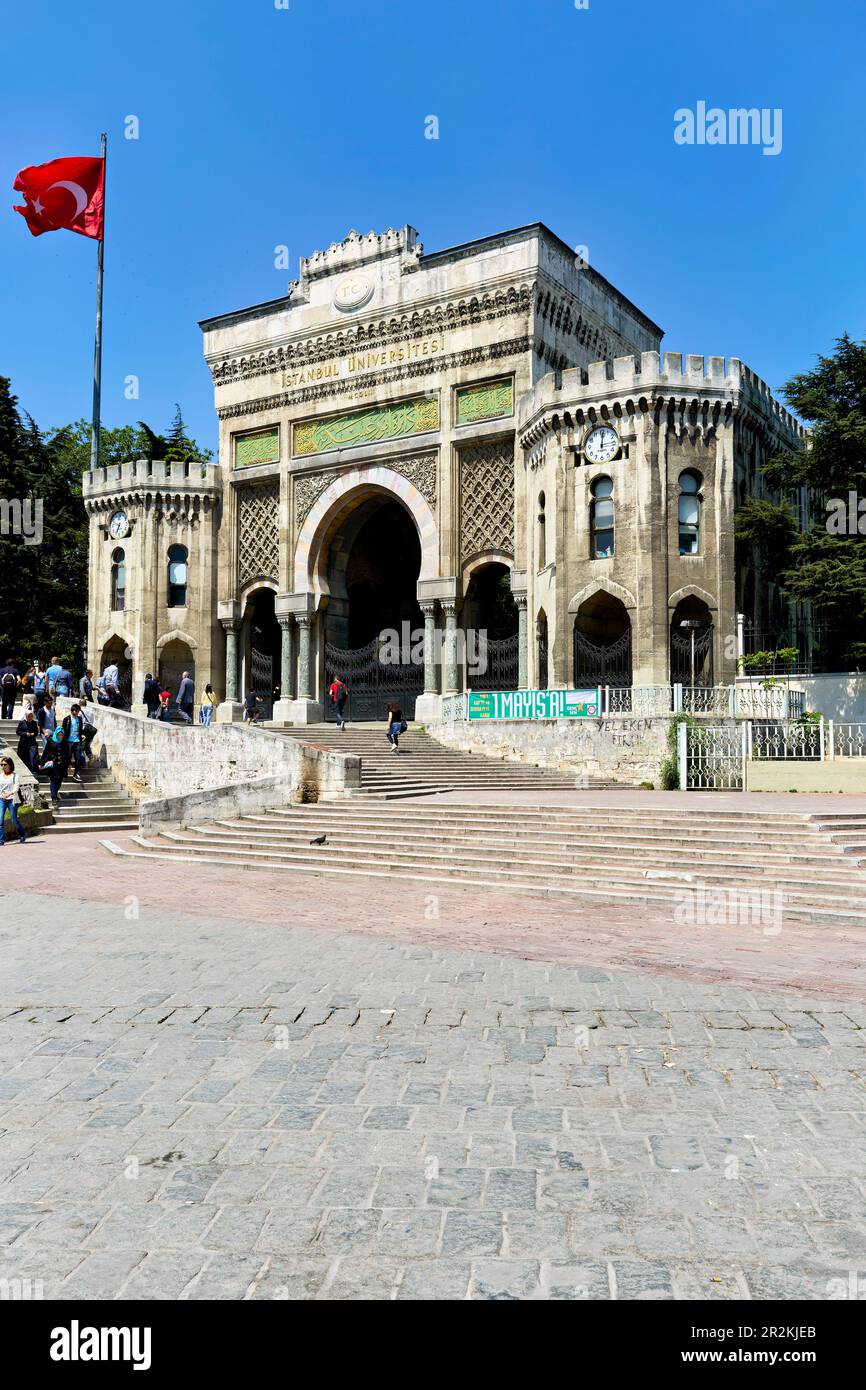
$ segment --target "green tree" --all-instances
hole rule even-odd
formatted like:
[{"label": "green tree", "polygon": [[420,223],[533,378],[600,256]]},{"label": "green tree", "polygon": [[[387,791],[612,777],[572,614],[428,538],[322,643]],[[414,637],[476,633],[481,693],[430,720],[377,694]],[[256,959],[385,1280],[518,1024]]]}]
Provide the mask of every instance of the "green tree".
[{"label": "green tree", "polygon": [[202,449],[187,435],[185,423],[182,416],[181,407],[177,403],[175,414],[171,425],[165,437],[166,442],[165,459],[169,461],[203,461],[211,457],[211,451]]},{"label": "green tree", "polygon": [[26,663],[38,656],[61,655],[80,666],[86,629],[87,527],[81,499],[81,471],[50,438],[42,435],[32,418],[20,412],[8,378],[0,378],[0,475],[7,519],[10,507],[28,505],[40,525],[23,534],[4,525],[0,541],[0,566],[4,575],[4,596],[0,616],[0,652]]},{"label": "green tree", "polygon": [[[3,526],[0,530],[0,568],[5,580],[0,616],[0,664],[9,656],[21,664],[37,657],[63,656],[76,672],[83,669],[86,629],[88,558],[88,524],[82,501],[82,474],[89,468],[91,426],[85,419],[43,432],[19,406],[8,378],[0,377],[0,500]],[[153,456],[152,440],[168,445],[143,424],[100,430],[101,461],[104,465]],[[32,545],[12,523],[28,502],[33,516],[41,515],[41,539]],[[187,438],[179,408],[175,419],[179,426],[176,458],[206,459],[211,455]]]},{"label": "green tree", "polygon": [[[806,448],[773,456],[762,472],[769,486],[782,501],[752,498],[737,513],[737,539],[760,547],[768,573],[777,573],[791,599],[812,602],[821,618],[837,632],[836,655],[841,663],[860,660],[866,648],[866,506],[862,518],[864,534],[848,528],[849,493],[866,502],[866,342],[855,342],[846,334],[838,339],[832,357],[818,356],[816,368],[793,377],[784,387],[784,399],[812,429]],[[807,487],[812,503],[812,525],[800,532],[787,497],[798,488]]]}]

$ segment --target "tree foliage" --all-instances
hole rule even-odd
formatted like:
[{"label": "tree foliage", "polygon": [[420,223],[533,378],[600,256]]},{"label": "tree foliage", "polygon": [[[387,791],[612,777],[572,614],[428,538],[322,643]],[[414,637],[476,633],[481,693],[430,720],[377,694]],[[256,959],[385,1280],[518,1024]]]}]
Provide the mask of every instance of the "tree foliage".
[{"label": "tree foliage", "polygon": [[[790,503],[753,497],[737,514],[737,538],[760,547],[769,572],[777,574],[792,600],[810,601],[842,635],[841,647],[850,659],[856,659],[866,637],[866,344],[842,335],[831,357],[819,356],[813,370],[792,377],[782,392],[789,406],[811,426],[809,442],[803,449],[774,456],[762,470],[769,487],[782,499],[801,486],[807,488],[812,502],[812,523],[806,531],[799,531]],[[842,501],[855,525],[842,533],[828,529],[828,514],[840,515]],[[858,499],[864,502],[864,512],[857,514]],[[862,520],[863,534],[858,529],[857,520]]]},{"label": "tree foliage", "polygon": [[[0,377],[0,497],[3,525],[0,537],[0,572],[3,576],[3,598],[0,607],[0,664],[9,656],[19,663],[28,663],[35,657],[61,656],[77,670],[83,666],[86,631],[88,557],[88,524],[82,501],[82,476],[90,462],[90,424],[83,420],[42,432],[26,412],[21,411],[8,378]],[[110,464],[154,455],[150,440],[160,438],[143,425],[100,430],[101,463]],[[28,502],[31,516],[37,516],[36,503],[41,503],[41,539],[33,544],[9,523]],[[211,454],[187,438],[178,406],[175,423],[181,421],[175,458],[208,458]]]}]

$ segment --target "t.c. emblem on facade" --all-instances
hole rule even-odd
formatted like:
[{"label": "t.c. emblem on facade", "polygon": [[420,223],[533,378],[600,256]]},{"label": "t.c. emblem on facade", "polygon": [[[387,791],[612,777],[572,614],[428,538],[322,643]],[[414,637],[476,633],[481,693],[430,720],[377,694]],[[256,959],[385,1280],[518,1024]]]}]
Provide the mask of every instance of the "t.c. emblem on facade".
[{"label": "t.c. emblem on facade", "polygon": [[467,447],[460,450],[460,528],[461,554],[464,559],[479,553],[494,550],[513,554],[514,540],[513,514],[514,510],[514,444],[511,438]]},{"label": "t.c. emblem on facade", "polygon": [[279,570],[279,487],[276,483],[259,487],[241,487],[237,491],[238,539],[238,583],[242,587],[255,578],[267,578],[278,582]]}]

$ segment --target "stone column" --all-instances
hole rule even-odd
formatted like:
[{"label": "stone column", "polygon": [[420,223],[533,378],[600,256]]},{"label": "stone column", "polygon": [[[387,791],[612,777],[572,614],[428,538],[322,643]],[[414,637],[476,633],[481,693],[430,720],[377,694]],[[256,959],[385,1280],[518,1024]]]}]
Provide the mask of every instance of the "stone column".
[{"label": "stone column", "polygon": [[435,628],[435,603],[426,603],[421,605],[424,618],[424,695],[438,695],[436,673]]},{"label": "stone column", "polygon": [[527,597],[523,595],[515,595],[515,602],[518,613],[518,689],[526,689],[528,684],[528,635],[527,612]]},{"label": "stone column", "polygon": [[442,607],[445,617],[444,666],[444,694],[448,695],[458,693],[457,652],[457,602],[442,602]]},{"label": "stone column", "polygon": [[225,699],[217,708],[215,717],[217,723],[242,721],[243,706],[239,699],[238,686],[238,646],[237,642],[238,624],[235,620],[220,619],[226,638],[226,655],[225,659],[226,681]]},{"label": "stone column", "polygon": [[280,699],[273,704],[272,723],[285,724],[292,722],[294,676],[294,618],[290,616],[278,616],[281,632]]},{"label": "stone column", "polygon": [[324,716],[322,702],[317,699],[313,688],[314,674],[313,670],[312,629],[314,614],[312,610],[296,613],[296,620],[298,628],[298,697],[291,702],[292,721],[296,724],[310,724],[322,722]]},{"label": "stone column", "polygon": [[415,712],[415,721],[420,724],[439,721],[440,713],[440,698],[437,679],[436,644],[436,601],[422,601],[420,605],[424,618],[424,692],[416,699]]},{"label": "stone column", "polygon": [[298,698],[302,700],[310,700],[314,699],[311,687],[311,629],[312,615],[298,615],[297,620],[299,634]]},{"label": "stone column", "polygon": [[279,622],[281,629],[281,678],[280,691],[281,699],[290,699],[292,695],[293,679],[294,674],[293,647],[293,620],[289,618],[280,618]]}]

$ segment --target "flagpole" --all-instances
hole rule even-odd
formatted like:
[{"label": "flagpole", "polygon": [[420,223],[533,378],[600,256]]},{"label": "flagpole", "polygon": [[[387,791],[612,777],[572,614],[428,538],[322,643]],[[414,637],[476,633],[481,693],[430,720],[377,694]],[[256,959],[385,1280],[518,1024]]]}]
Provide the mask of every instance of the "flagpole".
[{"label": "flagpole", "polygon": [[106,152],[107,148],[107,134],[102,132],[101,141],[101,154],[103,161],[103,190],[102,235],[98,243],[95,338],[94,349],[92,420],[92,429],[90,467],[94,469],[98,466],[100,455],[101,380],[102,348],[103,292],[105,221],[106,174],[107,168]]}]

